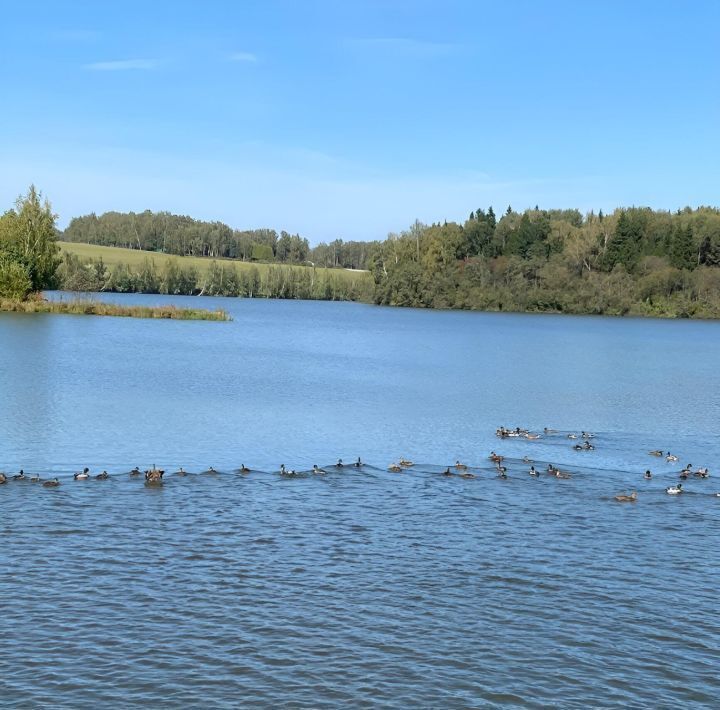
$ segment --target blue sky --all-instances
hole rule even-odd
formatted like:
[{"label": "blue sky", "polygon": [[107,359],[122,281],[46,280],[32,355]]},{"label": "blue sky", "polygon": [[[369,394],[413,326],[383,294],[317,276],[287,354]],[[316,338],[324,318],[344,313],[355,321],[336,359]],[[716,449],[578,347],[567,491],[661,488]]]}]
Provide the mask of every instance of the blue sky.
[{"label": "blue sky", "polygon": [[32,181],[49,196],[63,226],[73,216],[93,211],[159,209],[224,221],[237,228],[269,226],[303,234],[311,240],[383,238],[415,221],[461,220],[476,207],[576,207],[585,210],[635,204],[663,208],[720,203],[720,3],[697,1],[482,2],[478,0],[269,0],[225,2],[63,2],[3,3],[0,25],[0,76],[3,97],[0,127],[0,206],[6,207]]}]

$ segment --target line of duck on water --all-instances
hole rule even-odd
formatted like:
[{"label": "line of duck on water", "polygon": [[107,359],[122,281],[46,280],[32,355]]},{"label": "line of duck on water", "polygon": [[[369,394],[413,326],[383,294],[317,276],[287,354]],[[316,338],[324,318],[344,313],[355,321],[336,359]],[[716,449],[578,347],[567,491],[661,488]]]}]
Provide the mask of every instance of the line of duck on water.
[{"label": "line of duck on water", "polygon": [[[488,457],[491,465],[483,467],[470,465],[457,460],[453,466],[437,467],[444,470],[436,471],[423,470],[427,473],[436,473],[446,477],[458,477],[464,479],[474,479],[483,473],[495,473],[497,478],[508,480],[508,464],[530,466],[525,471],[531,478],[538,479],[542,476],[563,480],[572,479],[574,472],[558,467],[552,463],[538,463],[537,469],[534,460],[527,456],[520,459],[507,460],[505,456],[492,451]],[[234,474],[247,475],[254,471],[258,473],[275,473],[286,478],[322,475],[347,469],[362,470],[379,470],[365,464],[359,456],[353,464],[345,464],[341,458],[333,465],[322,468],[315,464],[310,470],[288,468],[284,463],[275,471],[253,470],[244,464],[233,470]],[[58,488],[61,484],[59,478],[42,479],[39,474],[29,475],[22,469],[11,477],[0,471],[0,483],[27,481],[31,483],[38,483],[47,488]],[[143,478],[147,486],[163,486],[165,470],[154,465],[150,468],[142,470],[137,466],[125,474],[131,478]],[[93,475],[87,466],[80,471],[73,474],[73,481],[108,480],[112,476],[105,470]],[[710,474],[707,467],[695,469],[689,463],[679,472],[679,477],[685,480],[691,476],[703,479],[709,478]],[[392,473],[407,472],[415,467],[415,463],[402,456],[397,462],[390,465],[387,470]],[[181,467],[173,472],[173,476],[203,475],[218,476],[222,472],[211,466],[197,474],[192,474]],[[630,493],[619,493],[613,497],[616,502],[637,502],[637,490]],[[681,495],[685,490],[681,482],[664,488],[668,495]],[[652,480],[653,475],[649,468],[643,475],[643,480]],[[655,457],[664,454],[656,450],[647,452]],[[720,492],[714,495],[720,497]]]}]

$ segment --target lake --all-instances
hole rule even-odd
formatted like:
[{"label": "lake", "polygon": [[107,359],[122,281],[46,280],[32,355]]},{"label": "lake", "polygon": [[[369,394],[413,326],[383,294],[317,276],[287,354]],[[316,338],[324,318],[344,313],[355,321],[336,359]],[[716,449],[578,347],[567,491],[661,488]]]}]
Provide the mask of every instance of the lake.
[{"label": "lake", "polygon": [[[102,294],[103,300],[226,308],[232,323],[146,320],[76,316],[0,314],[0,470],[59,477],[59,489],[13,480],[0,487],[0,599],[0,705],[61,708],[280,705],[292,707],[666,707],[715,705],[719,690],[720,624],[717,617],[720,493],[720,323],[408,310],[339,303]],[[683,496],[664,493],[687,463],[710,467],[710,479],[688,478]],[[536,440],[496,438],[500,426],[558,430]],[[154,465],[167,469],[164,485],[149,488],[127,471]],[[573,474],[569,480],[528,476],[525,455],[543,470],[549,462]],[[595,451],[573,451],[569,432],[593,431]],[[72,473],[86,467],[111,473],[109,481],[73,481]],[[441,475],[457,459],[471,466],[475,479]],[[499,478],[487,456],[493,450],[505,456],[508,479]],[[328,473],[278,476],[280,464],[306,473],[316,463]],[[416,463],[399,474],[386,470],[403,456]],[[655,448],[679,455],[676,464],[647,454]],[[615,503],[615,494],[637,490],[635,504]],[[335,468],[338,457],[349,463],[361,456],[366,466]],[[246,476],[234,472],[242,463],[254,470]],[[171,476],[181,466],[193,475]]]}]

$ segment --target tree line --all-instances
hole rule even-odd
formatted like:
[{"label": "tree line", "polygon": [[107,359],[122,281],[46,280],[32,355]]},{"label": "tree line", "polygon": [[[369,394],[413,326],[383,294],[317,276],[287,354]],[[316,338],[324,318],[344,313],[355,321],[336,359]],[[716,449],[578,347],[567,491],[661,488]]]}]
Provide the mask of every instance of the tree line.
[{"label": "tree line", "polygon": [[345,242],[339,238],[330,243],[322,243],[311,249],[306,238],[282,230],[279,234],[273,229],[236,230],[224,223],[204,221],[165,212],[153,212],[148,210],[140,213],[107,212],[99,216],[94,213],[72,219],[60,237],[66,241],[143,250],[182,256],[197,256],[233,259],[249,262],[304,264],[310,262],[320,266],[365,269],[370,245],[366,242]]},{"label": "tree line", "polygon": [[499,220],[492,208],[473,211],[464,223],[415,224],[401,234],[393,234],[373,252],[371,269],[375,286],[374,303],[421,307],[489,310],[538,311],[621,315],[625,314],[720,318],[720,210],[706,206],[693,210],[688,208],[673,213],[645,208],[618,209],[609,215],[591,212],[585,216],[576,210],[541,210],[537,208],[520,213],[508,208]]},{"label": "tree line", "polygon": [[243,268],[228,260],[212,260],[206,270],[185,266],[176,258],[169,257],[160,269],[151,259],[145,259],[138,268],[122,263],[107,266],[102,259],[82,259],[67,251],[57,273],[59,286],[66,290],[86,292],[155,293],[174,295],[196,295],[291,299],[371,301],[373,286],[365,274],[351,275],[326,269],[298,268],[285,265],[271,265],[260,268],[253,265]]},{"label": "tree line", "polygon": [[[360,300],[389,305],[438,308],[720,318],[720,210],[712,207],[687,208],[673,212],[634,207],[617,209],[611,213],[532,209],[517,213],[509,206],[499,219],[492,208],[474,210],[464,222],[419,223],[380,242],[332,242],[309,249],[306,239],[270,230],[234,231],[220,223],[201,222],[164,213],[114,214],[76,218],[62,235],[65,239],[106,245],[139,247],[171,254],[197,253],[216,257],[205,270],[195,270],[170,257],[161,269],[149,258],[140,268],[119,264],[109,267],[100,260],[81,260],[69,254],[60,260],[56,243],[55,214],[33,187],[0,220],[0,296],[21,298],[34,291],[56,287],[79,290]],[[347,272],[332,272],[332,267],[369,268],[372,278],[347,279]],[[237,267],[233,261],[260,261],[263,253],[270,265]],[[313,268],[290,265],[313,262]]]}]

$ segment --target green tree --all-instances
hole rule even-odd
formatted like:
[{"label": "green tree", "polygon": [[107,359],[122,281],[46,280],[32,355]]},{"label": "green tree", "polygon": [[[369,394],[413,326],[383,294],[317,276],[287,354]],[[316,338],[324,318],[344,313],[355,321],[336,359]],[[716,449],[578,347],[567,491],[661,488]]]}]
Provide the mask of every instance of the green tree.
[{"label": "green tree", "polygon": [[[26,195],[18,198],[15,207],[0,218],[0,257],[20,265],[25,271],[30,281],[30,291],[37,291],[55,286],[55,273],[61,261],[56,240],[55,216],[48,201],[43,199],[41,194],[32,184]],[[18,276],[20,271],[12,269],[13,273]]]}]

